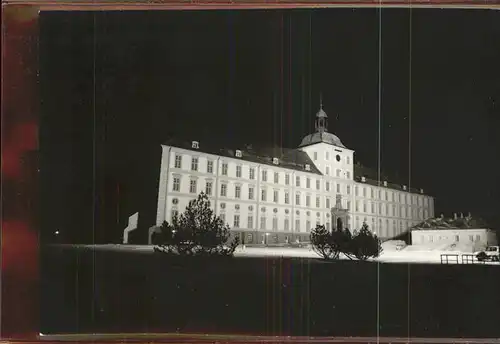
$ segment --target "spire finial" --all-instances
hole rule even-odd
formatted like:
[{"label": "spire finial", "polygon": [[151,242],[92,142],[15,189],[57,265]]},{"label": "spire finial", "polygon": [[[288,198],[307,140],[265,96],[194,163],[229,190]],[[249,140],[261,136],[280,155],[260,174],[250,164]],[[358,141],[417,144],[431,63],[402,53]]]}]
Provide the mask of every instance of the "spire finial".
[{"label": "spire finial", "polygon": [[320,109],[323,109],[322,94],[320,91]]}]

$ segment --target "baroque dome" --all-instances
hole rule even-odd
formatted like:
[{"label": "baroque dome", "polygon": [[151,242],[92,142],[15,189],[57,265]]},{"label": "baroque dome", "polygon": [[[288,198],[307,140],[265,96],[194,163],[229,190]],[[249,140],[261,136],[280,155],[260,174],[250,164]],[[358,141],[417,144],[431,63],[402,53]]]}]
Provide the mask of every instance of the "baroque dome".
[{"label": "baroque dome", "polygon": [[329,144],[343,148],[346,148],[337,136],[331,133],[324,131],[322,132],[318,132],[311,134],[308,135],[303,138],[301,143],[299,147],[301,147],[313,144],[320,143],[325,143]]}]

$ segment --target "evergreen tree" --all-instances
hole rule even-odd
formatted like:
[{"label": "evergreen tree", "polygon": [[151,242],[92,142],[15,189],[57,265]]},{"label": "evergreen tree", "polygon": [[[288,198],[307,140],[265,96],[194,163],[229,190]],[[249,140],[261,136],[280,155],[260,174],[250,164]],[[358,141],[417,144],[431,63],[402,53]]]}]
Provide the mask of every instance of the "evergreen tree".
[{"label": "evergreen tree", "polygon": [[230,241],[230,228],[220,217],[216,216],[210,206],[210,202],[206,194],[201,193],[197,199],[190,201],[184,213],[179,216],[175,215],[171,224],[164,222],[161,227],[161,233],[158,238],[160,243],[156,251],[172,254],[177,254],[187,256],[232,256],[239,243],[239,239],[237,237]]},{"label": "evergreen tree", "polygon": [[365,260],[371,258],[378,257],[382,251],[381,241],[379,239],[376,234],[372,233],[366,223],[363,223],[362,227],[357,234],[352,239],[351,253],[360,260]]}]

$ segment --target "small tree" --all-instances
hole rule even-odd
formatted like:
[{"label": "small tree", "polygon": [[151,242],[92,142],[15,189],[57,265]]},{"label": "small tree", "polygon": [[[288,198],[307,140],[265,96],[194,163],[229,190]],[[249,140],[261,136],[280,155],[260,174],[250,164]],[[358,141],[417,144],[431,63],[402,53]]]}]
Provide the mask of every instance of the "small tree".
[{"label": "small tree", "polygon": [[230,241],[230,230],[228,225],[224,223],[220,217],[216,216],[210,206],[210,202],[206,194],[201,193],[197,199],[190,201],[184,213],[179,216],[175,215],[171,224],[164,222],[161,227],[161,233],[159,237],[161,244],[158,245],[158,251],[171,254],[175,253],[180,255],[191,256],[232,256],[239,243],[239,239],[237,237]]},{"label": "small tree", "polygon": [[352,242],[350,253],[360,260],[365,260],[369,258],[378,257],[382,251],[381,241],[379,239],[375,234],[370,231],[368,225],[365,223],[363,223],[362,227],[356,235],[352,239],[351,244]]},{"label": "small tree", "polygon": [[318,225],[310,232],[310,240],[314,251],[319,254],[322,258],[327,260],[332,259],[338,257],[338,253],[335,252],[332,246],[333,241],[330,232],[326,229],[324,225]]}]

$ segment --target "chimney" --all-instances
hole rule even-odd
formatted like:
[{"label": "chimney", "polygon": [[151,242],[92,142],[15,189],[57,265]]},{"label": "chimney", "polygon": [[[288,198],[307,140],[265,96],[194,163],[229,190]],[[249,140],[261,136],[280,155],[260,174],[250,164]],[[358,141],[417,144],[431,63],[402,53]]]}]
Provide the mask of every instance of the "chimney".
[{"label": "chimney", "polygon": [[453,216],[454,216],[454,220],[457,220],[457,213],[454,213]]},{"label": "chimney", "polygon": [[468,212],[468,217],[471,218],[472,218],[471,212]]},{"label": "chimney", "polygon": [[462,211],[460,214],[460,218],[463,219],[463,216],[464,218]]},{"label": "chimney", "polygon": [[442,219],[444,219],[444,215],[442,212],[440,215],[441,220]]}]

